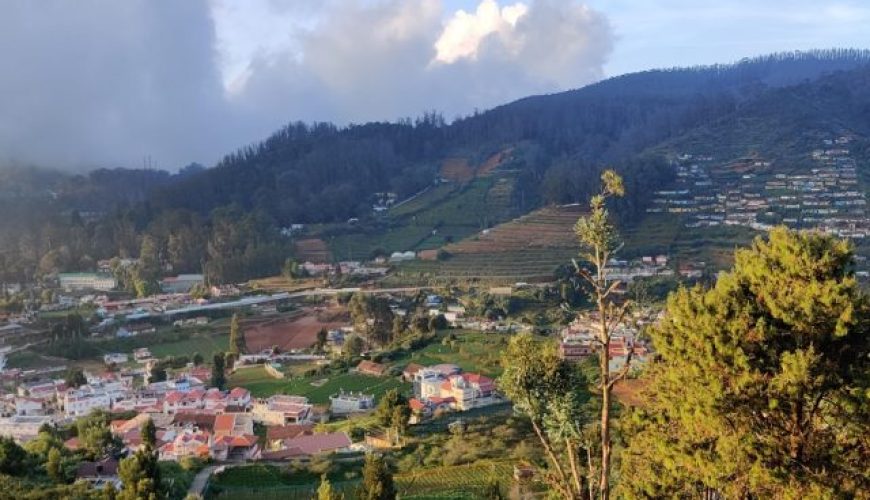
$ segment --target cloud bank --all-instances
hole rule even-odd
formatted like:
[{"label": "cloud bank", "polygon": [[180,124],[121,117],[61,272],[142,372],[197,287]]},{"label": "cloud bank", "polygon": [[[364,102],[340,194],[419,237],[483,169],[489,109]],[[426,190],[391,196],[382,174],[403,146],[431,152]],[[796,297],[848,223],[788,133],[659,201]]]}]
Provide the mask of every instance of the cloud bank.
[{"label": "cloud bank", "polygon": [[414,116],[428,110],[442,111],[448,119],[531,94],[574,88],[599,79],[612,48],[613,36],[607,18],[577,1],[527,0],[511,3],[483,0],[471,11],[448,12],[438,0],[328,1],[255,0],[239,3],[228,0],[124,0],[43,1],[11,0],[0,5],[0,60],[5,64],[0,89],[0,163],[11,161],[66,168],[139,165],[148,154],[159,167],[173,169],[195,160],[209,164],[236,147],[262,138],[288,120],[334,121],[342,124]]}]

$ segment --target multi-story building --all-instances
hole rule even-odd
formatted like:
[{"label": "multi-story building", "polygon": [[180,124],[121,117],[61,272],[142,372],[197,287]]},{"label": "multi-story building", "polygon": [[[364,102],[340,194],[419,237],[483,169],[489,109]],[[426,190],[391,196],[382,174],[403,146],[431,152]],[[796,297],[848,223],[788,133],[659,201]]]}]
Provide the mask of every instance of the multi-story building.
[{"label": "multi-story building", "polygon": [[108,291],[113,290],[117,285],[115,278],[107,274],[93,273],[62,273],[58,275],[60,287],[65,290],[70,291],[85,290]]}]

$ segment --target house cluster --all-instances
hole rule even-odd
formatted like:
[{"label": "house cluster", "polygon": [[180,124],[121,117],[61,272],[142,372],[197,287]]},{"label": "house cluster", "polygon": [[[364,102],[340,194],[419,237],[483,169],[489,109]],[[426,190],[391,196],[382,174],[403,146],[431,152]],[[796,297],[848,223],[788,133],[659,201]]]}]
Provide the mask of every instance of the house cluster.
[{"label": "house cluster", "polygon": [[405,380],[413,383],[414,397],[409,402],[412,412],[412,423],[416,423],[431,416],[436,412],[449,411],[464,411],[501,402],[502,398],[496,392],[494,379],[480,374],[463,372],[460,367],[452,364],[440,364],[427,367],[412,363],[405,368],[402,375]]},{"label": "house cluster", "polygon": [[[601,349],[601,344],[598,339],[600,330],[600,317],[597,312],[590,312],[579,315],[567,326],[560,333],[559,353],[563,359],[574,362],[582,361],[591,356],[597,356]],[[632,358],[632,364],[646,362],[651,352],[651,348],[648,343],[638,338],[638,327],[643,324],[643,313],[639,313],[630,324],[623,323],[615,327],[611,334],[608,356],[611,370],[619,370],[624,366],[630,353]]]},{"label": "house cluster", "polygon": [[301,264],[302,269],[310,276],[324,276],[335,275],[339,273],[343,276],[364,277],[371,277],[384,276],[388,271],[388,267],[380,265],[368,265],[358,261],[342,261],[336,264],[328,263],[318,263],[307,261]]},{"label": "house cluster", "polygon": [[848,135],[834,139],[825,139],[820,148],[811,152],[808,159],[809,168],[776,168],[777,173],[771,173],[771,161],[757,157],[740,159],[726,166],[713,165],[711,157],[697,157],[682,154],[675,163],[677,179],[676,185],[673,189],[657,191],[648,212],[686,214],[686,227],[703,227],[726,225],[746,226],[758,230],[767,230],[780,223],[790,227],[819,229],[841,237],[864,238],[870,235],[870,221],[867,216],[867,202],[865,192],[859,188],[856,163],[847,147],[852,140]]}]

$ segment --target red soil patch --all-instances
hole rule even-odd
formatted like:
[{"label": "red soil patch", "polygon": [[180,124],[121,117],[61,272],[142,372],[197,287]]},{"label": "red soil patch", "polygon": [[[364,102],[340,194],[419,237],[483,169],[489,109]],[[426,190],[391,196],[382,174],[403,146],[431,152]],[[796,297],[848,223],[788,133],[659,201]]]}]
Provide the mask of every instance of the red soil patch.
[{"label": "red soil patch", "polygon": [[489,157],[483,164],[478,167],[477,175],[482,176],[490,174],[502,164],[509,156],[513,149],[512,147],[503,151],[497,153]]},{"label": "red soil patch", "polygon": [[438,250],[436,249],[429,249],[427,250],[423,250],[419,251],[417,255],[419,259],[424,260],[437,260]]},{"label": "red soil patch", "polygon": [[464,158],[449,158],[444,161],[441,168],[441,176],[446,179],[458,182],[466,182],[474,178],[475,174],[474,170],[469,164],[468,160]]},{"label": "red soil patch", "polygon": [[294,243],[295,254],[297,259],[303,262],[308,261],[316,263],[327,263],[332,262],[332,256],[325,242],[321,239],[314,238],[299,240]]},{"label": "red soil patch", "polygon": [[245,338],[247,351],[253,353],[277,346],[282,351],[287,351],[295,349],[304,349],[312,346],[316,341],[318,332],[324,328],[328,330],[347,325],[347,321],[322,321],[322,319],[336,320],[341,318],[339,314],[328,318],[314,312],[312,312],[300,317],[289,319],[283,319],[264,322],[257,324],[245,329]]}]

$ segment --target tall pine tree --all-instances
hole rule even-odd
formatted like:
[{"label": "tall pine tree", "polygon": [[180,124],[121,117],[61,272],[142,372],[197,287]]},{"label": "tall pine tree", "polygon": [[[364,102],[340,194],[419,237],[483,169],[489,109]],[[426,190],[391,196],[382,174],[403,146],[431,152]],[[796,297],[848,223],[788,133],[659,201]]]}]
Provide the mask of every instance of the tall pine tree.
[{"label": "tall pine tree", "polygon": [[867,295],[860,289],[852,272],[852,251],[848,243],[821,234],[792,232],[781,228],[771,232],[768,239],[756,239],[751,248],[737,251],[733,270],[720,276],[713,289],[682,289],[669,298],[665,318],[651,333],[659,357],[646,373],[645,404],[624,419],[623,429],[628,445],[621,458],[622,469],[621,496],[625,498],[853,498],[870,490],[870,339]]}]

